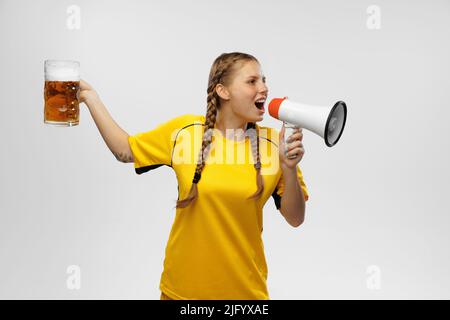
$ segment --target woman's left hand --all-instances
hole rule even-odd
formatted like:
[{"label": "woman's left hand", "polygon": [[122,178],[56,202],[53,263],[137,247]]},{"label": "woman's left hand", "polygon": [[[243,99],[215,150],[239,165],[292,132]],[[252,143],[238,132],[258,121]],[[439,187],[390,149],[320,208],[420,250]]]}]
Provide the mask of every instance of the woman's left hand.
[{"label": "woman's left hand", "polygon": [[[279,152],[280,166],[283,168],[287,168],[291,169],[296,167],[296,166],[302,159],[305,152],[302,141],[303,137],[302,128],[295,129],[289,138],[286,145],[284,141],[285,132],[285,128],[284,123],[281,130],[279,137]],[[287,150],[287,156],[285,151],[285,150]]]}]

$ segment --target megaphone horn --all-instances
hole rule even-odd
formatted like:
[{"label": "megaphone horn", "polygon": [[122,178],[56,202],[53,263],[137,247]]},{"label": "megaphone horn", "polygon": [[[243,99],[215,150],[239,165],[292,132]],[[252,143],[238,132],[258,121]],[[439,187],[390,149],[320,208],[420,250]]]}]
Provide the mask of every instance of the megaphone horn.
[{"label": "megaphone horn", "polygon": [[332,107],[324,106],[316,106],[290,101],[286,97],[282,98],[274,98],[270,101],[268,109],[271,116],[288,124],[298,127],[304,128],[315,133],[323,138],[327,146],[330,147],[334,146],[339,140],[343,132],[345,126],[347,114],[347,107],[344,101],[338,101]]}]

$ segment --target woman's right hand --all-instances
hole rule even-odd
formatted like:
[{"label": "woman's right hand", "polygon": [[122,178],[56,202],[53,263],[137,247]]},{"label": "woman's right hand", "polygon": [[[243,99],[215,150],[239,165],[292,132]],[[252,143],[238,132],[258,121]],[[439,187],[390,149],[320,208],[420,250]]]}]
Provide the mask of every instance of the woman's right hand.
[{"label": "woman's right hand", "polygon": [[93,87],[83,80],[80,80],[80,84],[79,101],[81,103],[86,103],[94,99],[99,99],[99,97],[97,93],[94,89]]}]

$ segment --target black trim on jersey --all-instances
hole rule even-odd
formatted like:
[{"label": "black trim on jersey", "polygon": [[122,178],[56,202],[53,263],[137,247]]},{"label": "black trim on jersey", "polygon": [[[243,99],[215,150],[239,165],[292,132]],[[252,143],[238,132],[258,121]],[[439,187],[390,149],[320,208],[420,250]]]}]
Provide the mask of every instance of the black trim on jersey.
[{"label": "black trim on jersey", "polygon": [[157,165],[153,165],[137,168],[135,168],[135,172],[139,175],[147,172],[151,170],[153,170],[161,166],[165,165],[171,167],[171,166],[164,164],[155,164]]},{"label": "black trim on jersey", "polygon": [[260,137],[261,139],[265,139],[270,142],[273,143],[278,149],[278,145],[276,143],[265,137]]},{"label": "black trim on jersey", "polygon": [[171,158],[171,162],[170,166],[172,167],[173,155],[175,148],[177,140],[178,135],[182,130],[194,125],[203,125],[201,126],[205,125],[201,123],[192,123],[194,124],[190,124],[180,129],[177,133],[174,140],[173,148]]},{"label": "black trim on jersey", "polygon": [[280,197],[277,193],[277,189],[275,188],[274,192],[272,194],[273,200],[274,198],[275,205],[278,211],[281,207],[281,195]]}]

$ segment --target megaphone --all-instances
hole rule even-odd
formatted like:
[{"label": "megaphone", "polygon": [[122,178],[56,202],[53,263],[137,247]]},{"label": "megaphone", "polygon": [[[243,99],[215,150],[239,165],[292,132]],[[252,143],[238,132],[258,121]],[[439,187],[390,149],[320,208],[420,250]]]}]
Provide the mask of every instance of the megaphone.
[{"label": "megaphone", "polygon": [[[329,147],[334,146],[339,140],[343,132],[345,126],[347,114],[347,108],[345,102],[341,101],[336,102],[333,106],[316,106],[290,101],[285,97],[283,98],[274,98],[270,101],[268,109],[271,116],[277,119],[285,122],[285,127],[291,126],[304,128],[315,133],[320,136],[325,140],[325,144]],[[285,135],[285,140],[289,137]]]}]

